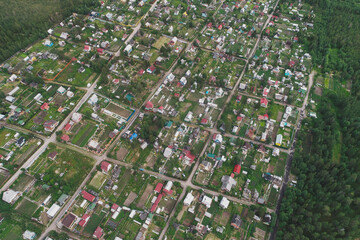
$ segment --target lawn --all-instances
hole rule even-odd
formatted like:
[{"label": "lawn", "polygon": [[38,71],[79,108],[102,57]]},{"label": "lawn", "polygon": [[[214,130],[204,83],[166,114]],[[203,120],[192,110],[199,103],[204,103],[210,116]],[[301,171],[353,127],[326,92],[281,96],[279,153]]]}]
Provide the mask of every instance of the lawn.
[{"label": "lawn", "polygon": [[31,218],[31,217],[38,207],[38,205],[26,199],[24,199],[20,204],[16,210],[21,214],[24,216]]},{"label": "lawn", "polygon": [[87,123],[87,124],[81,127],[81,128],[72,139],[72,143],[77,145],[81,147],[84,147],[93,134],[96,132],[97,128],[94,124],[90,123]]},{"label": "lawn", "polygon": [[100,189],[101,187],[104,183],[106,179],[106,175],[105,174],[101,172],[97,172],[96,174],[90,182],[89,185],[95,188],[96,189]]},{"label": "lawn", "polygon": [[100,215],[94,214],[92,214],[89,221],[85,227],[84,232],[90,235],[92,235],[101,222],[106,213],[102,212],[101,213]]}]

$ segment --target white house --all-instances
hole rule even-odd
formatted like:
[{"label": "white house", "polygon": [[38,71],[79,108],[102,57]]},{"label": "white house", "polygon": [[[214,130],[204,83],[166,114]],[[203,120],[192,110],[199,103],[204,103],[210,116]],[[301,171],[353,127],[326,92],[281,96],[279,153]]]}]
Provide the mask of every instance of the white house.
[{"label": "white house", "polygon": [[229,205],[230,201],[225,197],[223,197],[220,203],[220,207],[224,208],[222,209],[227,209]]},{"label": "white house", "polygon": [[3,193],[2,200],[10,204],[14,204],[21,195],[21,193],[17,191],[11,190],[13,189],[9,189]]},{"label": "white house", "polygon": [[194,197],[191,192],[189,192],[184,200],[184,204],[185,206],[189,206],[192,202],[194,199]]},{"label": "white house", "polygon": [[57,204],[53,204],[47,212],[48,217],[51,218],[52,218],[57,214],[61,207],[58,205]]},{"label": "white house", "polygon": [[212,207],[211,206],[212,200],[213,199],[205,195],[204,196],[201,203],[203,204],[208,208]]},{"label": "white house", "polygon": [[34,232],[32,232],[28,230],[26,230],[23,234],[23,239],[30,240],[32,240],[36,238],[36,233]]},{"label": "white house", "polygon": [[93,94],[89,100],[88,101],[89,104],[94,105],[98,102],[98,98],[96,94]]}]

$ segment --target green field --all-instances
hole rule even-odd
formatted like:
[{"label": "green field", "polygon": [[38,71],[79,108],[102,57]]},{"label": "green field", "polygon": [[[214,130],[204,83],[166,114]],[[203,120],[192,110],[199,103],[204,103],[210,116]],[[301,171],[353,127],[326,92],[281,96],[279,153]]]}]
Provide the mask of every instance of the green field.
[{"label": "green field", "polygon": [[101,172],[97,172],[96,174],[90,182],[89,185],[97,189],[101,189],[100,188],[103,184],[106,179],[106,175],[105,174]]},{"label": "green field", "polygon": [[77,145],[81,147],[84,147],[87,143],[93,134],[96,132],[97,128],[94,124],[90,123],[85,124],[87,125],[81,127],[81,128],[73,138],[72,141],[72,143]]},{"label": "green field", "polygon": [[24,199],[20,204],[17,209],[18,212],[24,216],[31,218],[31,217],[38,207],[38,205],[28,200]]}]

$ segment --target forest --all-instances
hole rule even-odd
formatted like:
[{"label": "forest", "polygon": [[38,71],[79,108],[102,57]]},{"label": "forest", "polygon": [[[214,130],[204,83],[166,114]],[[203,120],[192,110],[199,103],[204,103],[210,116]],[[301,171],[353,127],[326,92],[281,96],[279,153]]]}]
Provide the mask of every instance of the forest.
[{"label": "forest", "polygon": [[320,66],[320,72],[338,72],[342,81],[351,81],[352,87],[350,95],[345,91],[333,91],[325,90],[317,109],[318,117],[304,120],[302,129],[297,142],[297,148],[292,163],[292,173],[298,177],[296,187],[287,188],[281,204],[276,239],[357,239],[360,235],[360,106],[359,102],[360,72],[360,35],[360,6],[359,1],[345,0],[307,0],[313,7],[315,18],[314,34],[308,37],[304,36],[302,40],[312,54],[314,65]]},{"label": "forest", "polygon": [[86,14],[93,8],[99,4],[99,1],[93,0],[13,0],[9,1],[5,0],[0,0],[0,62],[2,62],[20,50],[25,48],[29,45],[41,38],[48,36],[47,30],[64,19],[68,17],[73,13]]}]

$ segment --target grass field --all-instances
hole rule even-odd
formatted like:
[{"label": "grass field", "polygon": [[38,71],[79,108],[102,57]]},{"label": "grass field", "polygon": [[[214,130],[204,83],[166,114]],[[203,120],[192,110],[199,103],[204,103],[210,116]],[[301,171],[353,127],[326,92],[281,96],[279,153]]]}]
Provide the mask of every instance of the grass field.
[{"label": "grass field", "polygon": [[24,216],[31,218],[31,217],[38,207],[38,205],[28,200],[24,199],[20,204],[16,210]]},{"label": "grass field", "polygon": [[97,128],[94,124],[90,123],[85,124],[87,125],[82,126],[75,136],[73,137],[72,142],[72,143],[77,145],[81,147],[84,147],[93,134],[96,132]]},{"label": "grass field", "polygon": [[85,227],[84,232],[90,235],[92,235],[101,222],[103,218],[106,215],[102,211],[100,215],[94,214],[90,217],[89,221]]},{"label": "grass field", "polygon": [[106,175],[105,174],[101,172],[97,172],[96,174],[90,182],[89,185],[97,189],[100,189],[106,179]]},{"label": "grass field", "polygon": [[14,227],[10,228],[10,231],[6,232],[5,232],[2,234],[0,234],[0,239],[5,240],[22,240],[22,231],[20,227],[18,226],[12,226]]},{"label": "grass field", "polygon": [[132,112],[120,106],[116,105],[112,103],[111,103],[105,108],[108,110],[116,114],[125,118],[126,119],[130,116]]},{"label": "grass field", "polygon": [[34,178],[30,176],[25,174],[23,174],[12,184],[11,189],[12,189],[16,191],[24,191],[26,187],[33,179]]}]

